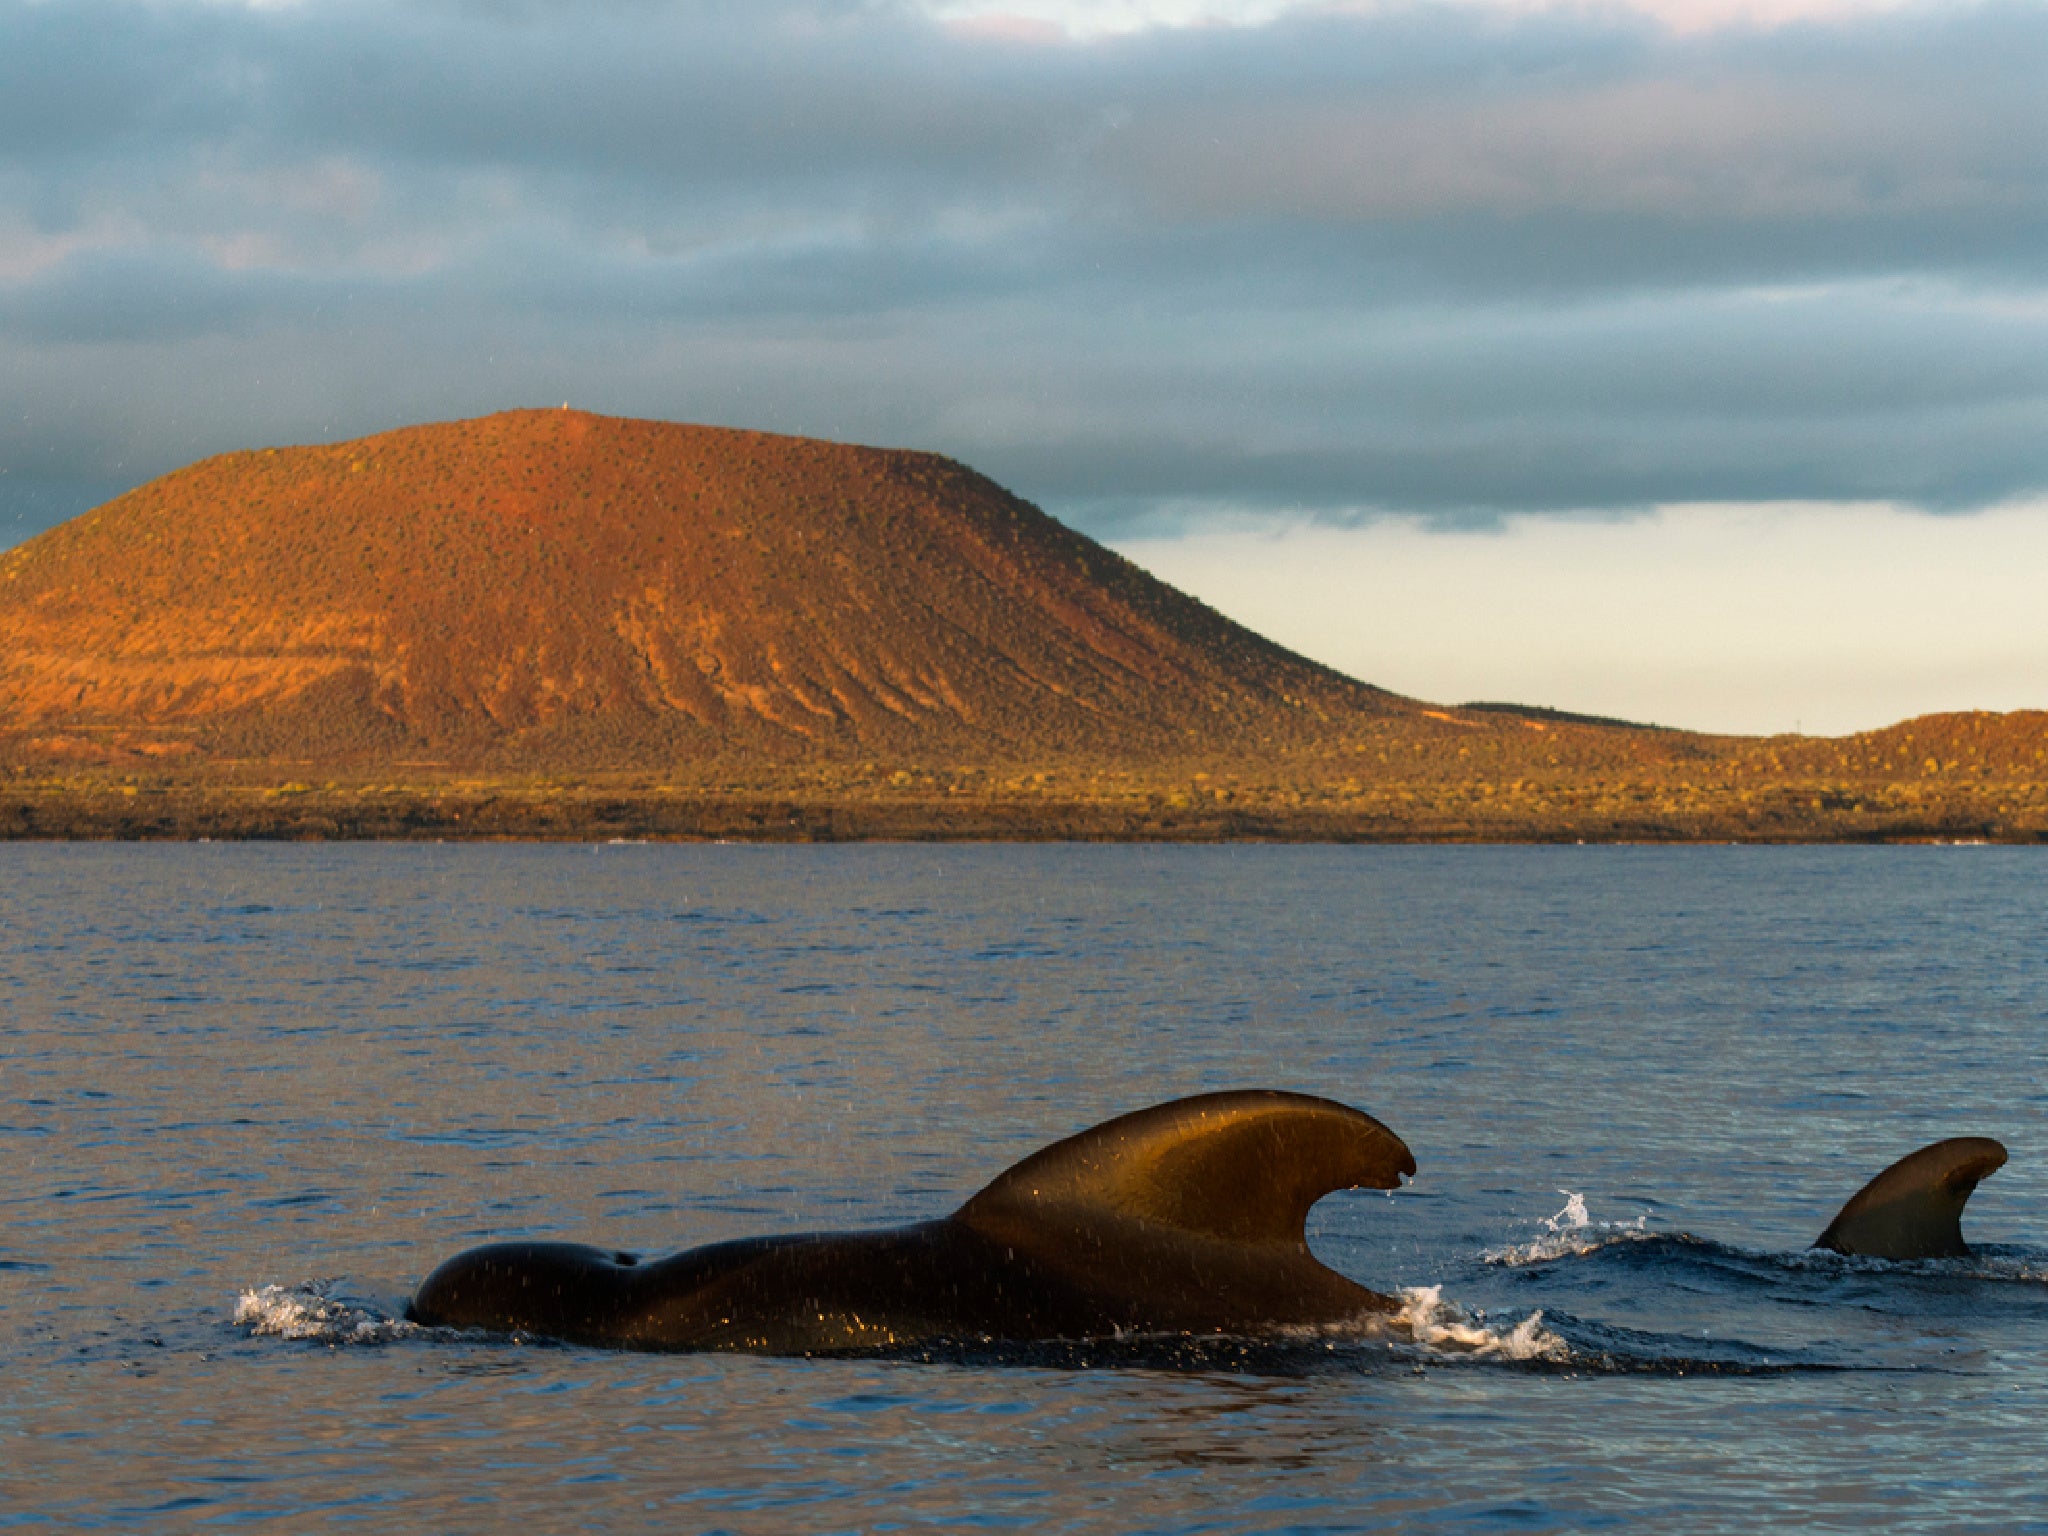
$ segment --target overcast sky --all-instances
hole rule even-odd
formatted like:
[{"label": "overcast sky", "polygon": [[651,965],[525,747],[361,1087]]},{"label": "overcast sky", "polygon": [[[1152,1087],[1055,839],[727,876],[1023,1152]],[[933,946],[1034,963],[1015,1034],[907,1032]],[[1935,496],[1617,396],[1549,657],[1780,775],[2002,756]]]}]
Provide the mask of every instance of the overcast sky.
[{"label": "overcast sky", "polygon": [[2048,544],[2048,7],[1791,0],[1301,5],[1279,0],[694,0],[309,0],[296,4],[0,0],[0,543],[204,454],[546,403],[936,449],[959,457],[1234,614],[1367,679],[1436,699],[1504,698],[1735,730],[1849,730],[1930,708],[2048,706],[2048,628],[2011,579]]}]

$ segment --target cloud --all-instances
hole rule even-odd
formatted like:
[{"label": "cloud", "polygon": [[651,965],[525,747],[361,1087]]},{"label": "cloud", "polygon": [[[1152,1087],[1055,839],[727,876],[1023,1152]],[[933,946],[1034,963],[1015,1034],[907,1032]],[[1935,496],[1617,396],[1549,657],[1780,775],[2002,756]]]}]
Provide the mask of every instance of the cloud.
[{"label": "cloud", "polygon": [[312,0],[286,6],[0,1],[0,469],[53,486],[145,477],[208,451],[571,397],[598,408],[940,448],[1103,532],[1275,517],[1351,523],[1396,511],[1485,525],[1527,510],[1629,509],[1700,499],[1883,500],[1962,510],[2048,488],[2048,10],[2030,3],[1854,14],[1830,22],[1676,31],[1640,11],[1458,6],[1184,8],[1166,19],[1226,21],[1088,35],[987,25],[992,9],[822,0],[571,5],[532,0]]}]

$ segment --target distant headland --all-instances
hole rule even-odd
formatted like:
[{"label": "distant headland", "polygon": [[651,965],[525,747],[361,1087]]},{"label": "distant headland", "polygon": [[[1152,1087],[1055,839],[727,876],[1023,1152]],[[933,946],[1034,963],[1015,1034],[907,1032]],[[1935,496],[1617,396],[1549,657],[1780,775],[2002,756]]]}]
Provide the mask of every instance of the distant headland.
[{"label": "distant headland", "polygon": [[602,417],[563,408],[409,428],[342,444],[229,453],[169,474],[0,555],[0,837],[617,837],[1415,840],[2048,840],[2048,712],[1940,715],[1848,738],[1710,736],[1517,705],[1429,705],[1350,679],[1262,639],[949,459],[744,431]]}]

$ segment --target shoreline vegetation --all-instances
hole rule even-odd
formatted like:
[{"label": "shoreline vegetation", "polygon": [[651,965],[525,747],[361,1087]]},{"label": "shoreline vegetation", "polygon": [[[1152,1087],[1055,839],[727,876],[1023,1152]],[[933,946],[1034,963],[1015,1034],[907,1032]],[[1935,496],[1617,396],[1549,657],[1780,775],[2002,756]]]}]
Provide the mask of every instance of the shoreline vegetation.
[{"label": "shoreline vegetation", "polygon": [[665,783],[642,776],[270,780],[194,783],[141,774],[0,778],[0,840],[289,840],[1028,841],[1383,843],[1823,843],[1948,842],[2048,843],[2048,787],[2036,780],[1929,774],[1917,779],[1743,774],[1721,766],[1682,777],[1563,777],[1507,783],[1449,779],[1289,783],[1196,771],[1170,780],[1078,771],[1029,776],[899,771],[861,783],[828,774],[763,786]]},{"label": "shoreline vegetation", "polygon": [[[412,427],[349,443],[224,454],[163,477],[0,555],[0,838],[1023,840],[1386,842],[2048,841],[2048,711],[1935,715],[1844,738],[1714,736],[1522,704],[1431,705],[1334,672],[1227,619],[962,465],[933,455],[563,410]],[[1443,624],[1461,623],[1458,595],[1445,593]]]}]

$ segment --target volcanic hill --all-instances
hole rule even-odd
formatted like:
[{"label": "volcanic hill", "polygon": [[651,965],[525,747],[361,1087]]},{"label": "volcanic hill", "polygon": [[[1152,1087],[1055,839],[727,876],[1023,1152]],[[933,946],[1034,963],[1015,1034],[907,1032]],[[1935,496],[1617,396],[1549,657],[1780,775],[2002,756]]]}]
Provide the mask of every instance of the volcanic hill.
[{"label": "volcanic hill", "polygon": [[1594,839],[1994,837],[2048,841],[2048,714],[1934,717],[1854,738],[1716,738],[1517,706],[1432,707],[1349,679],[1261,639],[949,459],[751,432],[608,418],[563,409],[409,428],[343,444],[228,453],[166,476],[0,555],[0,836],[604,836]]},{"label": "volcanic hill", "polygon": [[606,769],[700,760],[907,759],[950,762],[1149,759],[1236,742],[1282,744],[1320,735],[1327,720],[1418,708],[1295,656],[1211,611],[964,467],[935,455],[545,409],[407,429],[344,444],[223,454],[154,481],[0,557],[0,716],[18,733],[116,735],[150,751],[342,761],[427,759],[502,767]]}]

